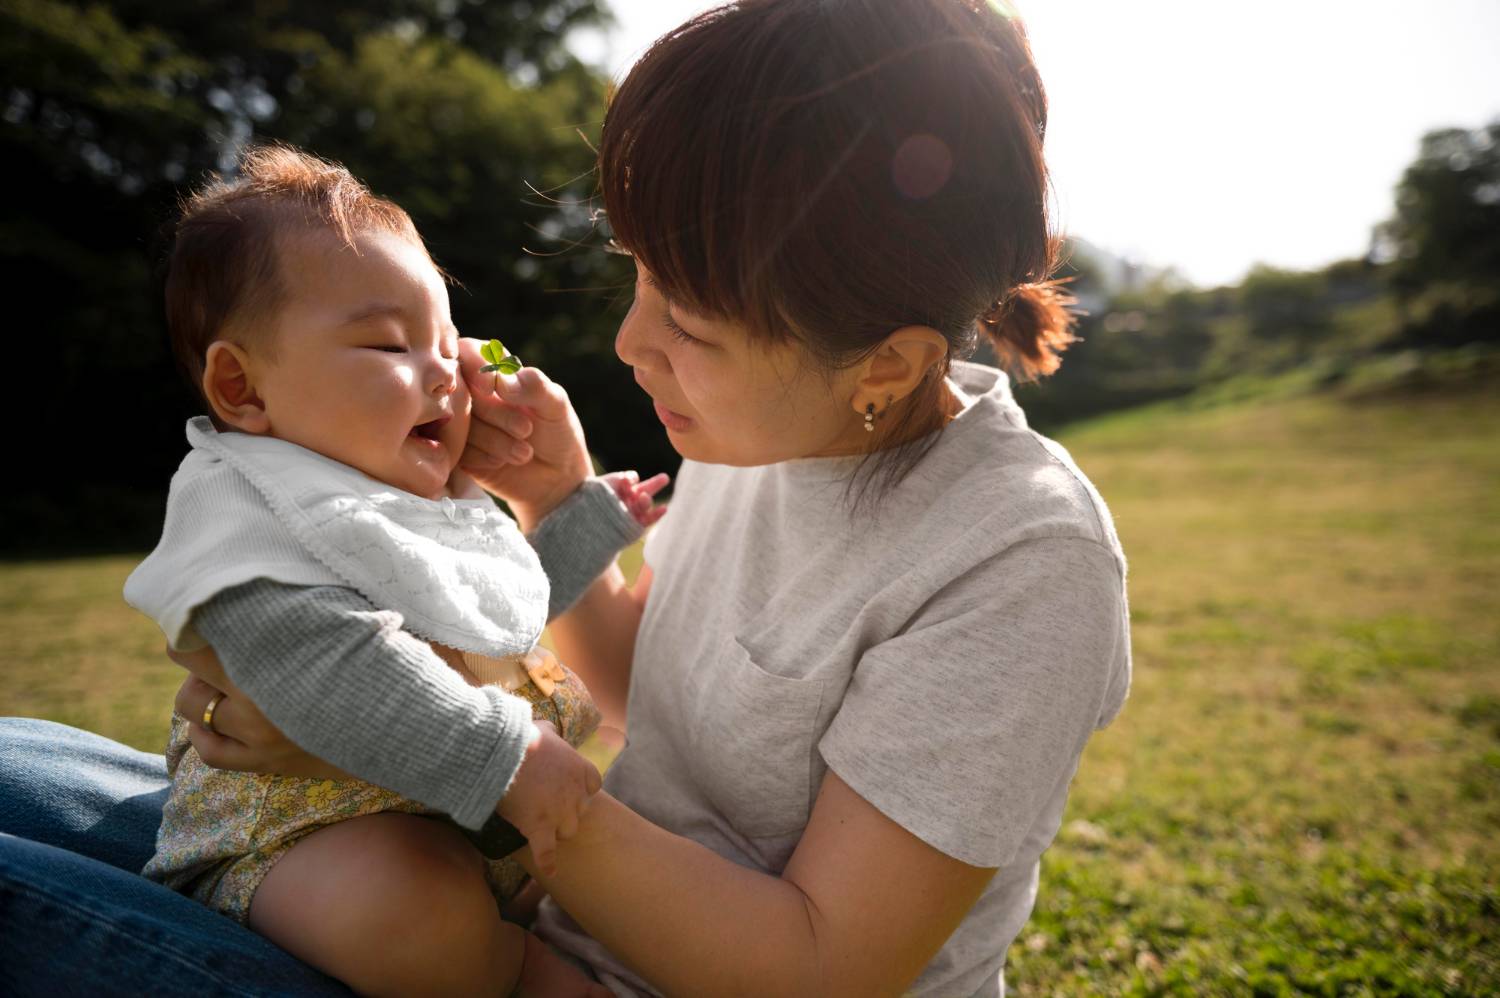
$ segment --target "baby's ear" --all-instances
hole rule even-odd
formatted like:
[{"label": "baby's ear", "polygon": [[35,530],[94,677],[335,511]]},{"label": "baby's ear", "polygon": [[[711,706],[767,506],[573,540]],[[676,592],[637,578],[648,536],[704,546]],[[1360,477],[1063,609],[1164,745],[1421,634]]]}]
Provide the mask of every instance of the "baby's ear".
[{"label": "baby's ear", "polygon": [[202,385],[203,393],[218,419],[234,429],[253,434],[263,434],[269,431],[270,423],[264,402],[256,392],[250,358],[241,347],[226,340],[219,340],[211,343],[206,353]]}]

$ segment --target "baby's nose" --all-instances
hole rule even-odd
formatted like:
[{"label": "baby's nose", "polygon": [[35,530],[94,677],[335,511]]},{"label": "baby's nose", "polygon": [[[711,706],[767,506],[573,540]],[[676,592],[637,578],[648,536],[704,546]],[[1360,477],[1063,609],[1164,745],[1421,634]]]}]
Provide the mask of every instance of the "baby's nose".
[{"label": "baby's nose", "polygon": [[430,390],[432,394],[439,396],[449,395],[456,391],[459,367],[459,363],[456,358],[436,357],[432,376]]}]

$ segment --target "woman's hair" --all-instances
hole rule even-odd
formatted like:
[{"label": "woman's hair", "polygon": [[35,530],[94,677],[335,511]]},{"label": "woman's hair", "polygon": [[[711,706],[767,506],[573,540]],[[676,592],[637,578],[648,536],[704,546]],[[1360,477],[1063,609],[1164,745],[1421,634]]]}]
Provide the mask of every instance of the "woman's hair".
[{"label": "woman's hair", "polygon": [[[618,87],[608,106],[600,150],[601,191],[615,240],[644,264],[665,293],[697,312],[743,322],[755,336],[798,340],[831,369],[856,363],[901,325],[929,325],[948,339],[949,358],[969,355],[982,328],[1009,370],[1024,379],[1052,373],[1071,338],[1068,298],[1049,278],[1059,260],[1047,217],[1048,178],[1042,154],[1047,104],[1023,28],[1000,0],[737,0],[693,18],[655,42]],[[907,409],[908,419],[930,420],[946,360]],[[895,448],[878,458],[888,484],[900,479],[922,454]]]},{"label": "woman's hair", "polygon": [[207,348],[233,327],[238,338],[272,349],[275,345],[263,336],[264,321],[282,304],[285,284],[280,267],[279,246],[287,237],[306,231],[326,231],[348,246],[363,231],[384,231],[423,244],[408,214],[396,204],[376,196],[343,166],[280,143],[250,147],[238,159],[233,176],[215,177],[182,200],[166,265],[165,302],[169,337],[179,369],[199,394]]}]

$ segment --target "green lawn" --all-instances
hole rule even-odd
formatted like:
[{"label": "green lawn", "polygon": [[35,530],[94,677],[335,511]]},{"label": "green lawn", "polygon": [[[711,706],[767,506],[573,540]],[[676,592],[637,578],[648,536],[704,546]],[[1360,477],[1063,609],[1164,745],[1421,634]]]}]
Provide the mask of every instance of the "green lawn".
[{"label": "green lawn", "polygon": [[[1167,404],[1076,427],[1062,438],[1111,503],[1130,561],[1137,683],[1121,720],[1093,741],[1078,777],[1062,836],[1045,858],[1038,910],[1011,952],[1010,985],[1016,994],[1485,994],[1500,990],[1500,556],[1500,397],[1491,387],[1354,399],[1314,397],[1197,409]],[[0,713],[46,716],[99,731],[141,747],[159,747],[179,672],[161,658],[159,634],[118,600],[132,558],[0,565],[8,664],[0,681]]]}]

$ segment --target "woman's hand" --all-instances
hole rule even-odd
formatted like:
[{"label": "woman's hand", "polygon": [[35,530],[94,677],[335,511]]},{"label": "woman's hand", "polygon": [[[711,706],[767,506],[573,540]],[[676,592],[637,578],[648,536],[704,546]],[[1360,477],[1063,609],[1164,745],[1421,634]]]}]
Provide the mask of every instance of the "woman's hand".
[{"label": "woman's hand", "polygon": [[[349,779],[348,774],[305,752],[289,740],[263,715],[252,701],[231,683],[212,648],[190,653],[178,652],[168,647],[167,656],[191,673],[180,687],[175,700],[175,710],[189,721],[189,740],[208,765],[221,769],[323,779]],[[206,707],[218,694],[224,694],[213,711],[213,731],[202,724]]]},{"label": "woman's hand", "polygon": [[468,338],[460,340],[460,363],[472,397],[472,417],[469,440],[459,465],[479,484],[507,502],[523,530],[530,531],[543,517],[571,494],[592,471],[582,428],[565,391],[538,369],[526,367],[515,375],[479,374],[479,369],[487,363],[479,352],[480,342]]}]

